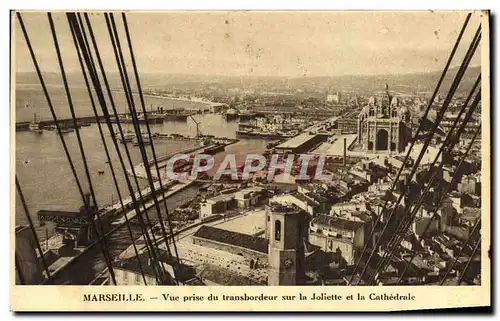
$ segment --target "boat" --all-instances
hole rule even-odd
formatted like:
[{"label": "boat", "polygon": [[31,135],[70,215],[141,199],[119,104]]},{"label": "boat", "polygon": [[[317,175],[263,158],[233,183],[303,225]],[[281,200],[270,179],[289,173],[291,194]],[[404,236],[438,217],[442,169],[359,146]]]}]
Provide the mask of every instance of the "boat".
[{"label": "boat", "polygon": [[[148,136],[149,135],[143,135],[142,138],[142,143],[143,145],[147,145],[151,144],[151,142]],[[139,146],[140,144],[137,138],[135,136],[133,140],[133,145],[135,146]]]},{"label": "boat", "polygon": [[124,138],[119,134],[120,133],[116,134],[116,139],[122,143],[124,144],[127,142],[132,142],[135,137],[135,135],[131,130],[127,130],[123,133]]},{"label": "boat", "polygon": [[39,121],[36,113],[34,113],[34,116],[33,121],[30,122],[29,126],[29,130],[36,133],[41,134],[43,133],[43,131],[40,126],[40,122]]},{"label": "boat", "polygon": [[250,120],[254,120],[257,116],[257,113],[248,110],[244,110],[239,112],[239,117],[240,121]]},{"label": "boat", "polygon": [[276,132],[271,132],[255,130],[237,130],[236,132],[236,136],[238,137],[251,138],[274,139],[279,139],[287,137],[285,134]]},{"label": "boat", "polygon": [[163,116],[165,120],[182,121],[187,121],[188,117],[194,115],[195,115],[195,113],[188,110],[182,109],[169,109],[164,112]]},{"label": "boat", "polygon": [[233,108],[231,108],[227,110],[224,115],[226,121],[230,121],[235,120],[239,118],[239,115],[237,110]]},{"label": "boat", "polygon": [[74,129],[72,128],[61,128],[61,134],[64,134],[74,132]]},{"label": "boat", "polygon": [[[157,115],[149,115],[145,118],[143,114],[139,114],[137,117],[137,122],[140,124],[162,124],[164,120],[165,119],[161,116]],[[129,113],[125,115],[120,115],[118,116],[118,120],[115,118],[110,119],[111,124],[112,123],[134,123],[134,120]]]}]

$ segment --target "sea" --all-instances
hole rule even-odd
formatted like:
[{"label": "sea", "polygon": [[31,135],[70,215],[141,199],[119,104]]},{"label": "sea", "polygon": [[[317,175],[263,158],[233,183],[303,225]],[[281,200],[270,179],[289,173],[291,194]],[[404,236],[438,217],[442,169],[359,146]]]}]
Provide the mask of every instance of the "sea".
[{"label": "sea", "polygon": [[[30,132],[15,132],[15,171],[28,207],[28,214],[32,218],[41,242],[50,237],[54,231],[54,224],[40,224],[37,218],[37,211],[44,209],[78,211],[83,202],[80,195],[60,138],[55,131],[45,131],[41,134]],[[97,124],[86,127],[81,127],[80,132],[97,202],[99,208],[118,202],[118,194],[111,175]],[[50,109],[40,86],[35,84],[17,84],[15,92],[15,122],[31,121],[35,113],[40,120],[52,120]],[[87,261],[90,268],[82,272],[80,264],[69,267],[57,280],[57,284],[87,284],[100,272],[105,268],[102,254],[96,249],[85,254],[81,259]],[[236,137],[237,122],[227,122],[221,114],[200,114],[193,115],[202,134],[232,138]],[[218,162],[228,153],[234,153],[240,159],[248,153],[262,153],[266,147],[266,141],[258,139],[242,139],[235,144],[228,146],[225,151],[215,156]],[[84,192],[90,192],[88,181],[86,178],[81,154],[78,146],[76,132],[63,134]],[[189,118],[185,121],[167,121],[162,124],[150,125],[153,133],[171,134],[175,133],[195,137],[197,124]],[[155,109],[160,106],[171,108],[202,109],[205,103],[177,100],[153,96],[144,96],[147,109]],[[87,89],[75,87],[70,90],[76,115],[80,117],[94,116]],[[71,117],[65,92],[61,86],[49,85],[48,89],[51,100],[58,118],[67,118]],[[117,175],[121,196],[125,198],[129,195],[124,174],[107,128],[103,126],[104,136],[110,152],[111,162]],[[195,141],[155,140],[154,145],[158,157],[179,152],[199,144]],[[109,239],[111,255],[116,256],[132,243],[126,227],[115,232]],[[192,186],[174,195],[167,200],[167,208],[171,211],[198,194],[198,187]],[[24,225],[28,222],[17,192],[16,191],[15,218],[15,225]],[[119,112],[127,112],[126,98],[123,93],[116,91],[113,96]],[[142,162],[139,147],[128,145],[133,165]],[[133,230],[134,238],[140,237],[140,229],[136,226]],[[139,179],[141,189],[147,186],[147,180]],[[124,129],[133,129],[131,125],[124,124]],[[119,147],[124,156],[124,147],[121,143]],[[136,95],[136,106],[140,106]],[[148,146],[149,159],[152,154]],[[154,212],[150,217],[157,217]],[[146,132],[144,125],[141,131]]]}]

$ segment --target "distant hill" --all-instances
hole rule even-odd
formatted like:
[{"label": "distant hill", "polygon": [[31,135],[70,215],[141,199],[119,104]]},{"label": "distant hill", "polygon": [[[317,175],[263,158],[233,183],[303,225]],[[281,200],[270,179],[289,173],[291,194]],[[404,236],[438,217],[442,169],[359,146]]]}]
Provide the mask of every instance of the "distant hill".
[{"label": "distant hill", "polygon": [[[341,91],[355,92],[361,94],[369,94],[384,89],[387,82],[391,90],[402,93],[411,94],[415,93],[432,92],[437,84],[441,71],[426,72],[406,74],[376,75],[360,75],[312,77],[299,77],[295,78],[283,77],[236,76],[232,77],[224,76],[188,75],[151,73],[141,73],[141,82],[144,88],[153,89],[166,89],[174,85],[185,88],[198,87],[203,84],[207,85],[214,84],[223,87],[231,88],[236,87],[285,89],[321,89],[327,91]],[[480,71],[479,65],[468,68],[458,92],[465,93],[470,89]],[[35,72],[25,72],[16,74],[16,83],[21,84],[38,84],[38,78]],[[441,88],[441,93],[448,90],[459,67],[449,69]],[[44,78],[47,84],[54,85],[63,85],[59,73],[44,73]],[[83,76],[78,72],[68,74],[68,78],[72,86],[84,86]],[[108,73],[108,78],[112,88],[121,88],[121,82],[118,73]]]}]

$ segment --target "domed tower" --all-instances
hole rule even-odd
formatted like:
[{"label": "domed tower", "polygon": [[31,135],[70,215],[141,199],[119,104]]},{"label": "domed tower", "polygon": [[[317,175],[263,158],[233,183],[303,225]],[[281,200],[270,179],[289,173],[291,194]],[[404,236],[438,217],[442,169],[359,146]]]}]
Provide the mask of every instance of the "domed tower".
[{"label": "domed tower", "polygon": [[298,285],[304,283],[305,277],[303,265],[304,257],[304,230],[307,230],[308,224],[304,223],[304,214],[297,206],[276,204],[274,203],[266,207],[268,218],[269,233],[268,264],[268,285]]}]

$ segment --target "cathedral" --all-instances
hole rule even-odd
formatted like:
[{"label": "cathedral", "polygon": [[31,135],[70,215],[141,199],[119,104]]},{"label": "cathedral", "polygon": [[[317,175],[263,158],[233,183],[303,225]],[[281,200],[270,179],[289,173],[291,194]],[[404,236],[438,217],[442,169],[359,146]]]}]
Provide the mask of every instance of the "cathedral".
[{"label": "cathedral", "polygon": [[403,152],[411,139],[411,116],[409,110],[404,106],[398,97],[393,97],[390,93],[386,84],[386,91],[379,95],[370,97],[368,105],[363,108],[358,118],[358,135],[357,139],[364,152],[376,152],[399,153]]}]

